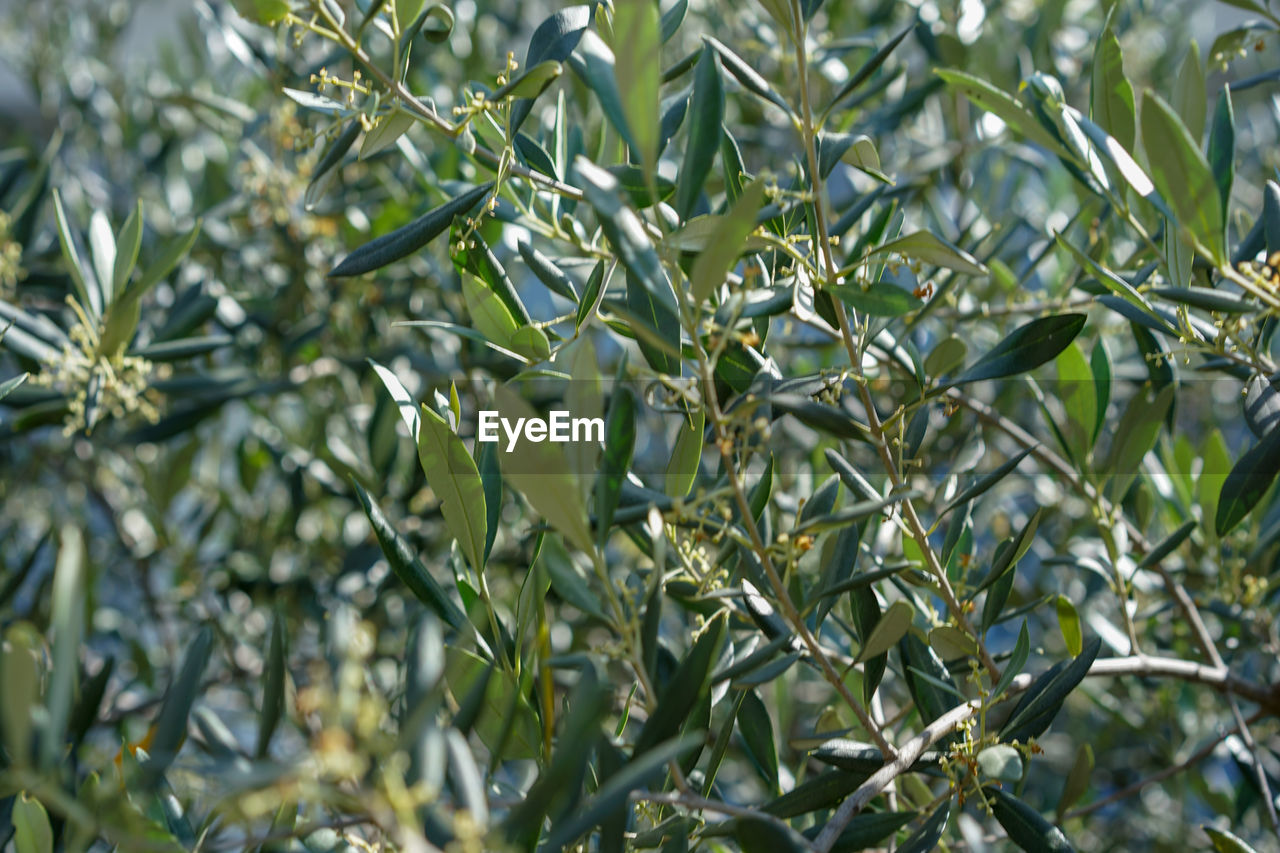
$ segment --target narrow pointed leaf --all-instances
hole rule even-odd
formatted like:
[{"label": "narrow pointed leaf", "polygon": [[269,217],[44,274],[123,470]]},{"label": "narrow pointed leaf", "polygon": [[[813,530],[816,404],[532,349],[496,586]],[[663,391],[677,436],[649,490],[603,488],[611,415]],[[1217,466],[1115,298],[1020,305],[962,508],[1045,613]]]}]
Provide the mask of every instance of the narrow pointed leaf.
[{"label": "narrow pointed leaf", "polygon": [[384,267],[417,251],[433,239],[447,230],[455,217],[469,212],[490,192],[494,185],[490,182],[477,187],[433,209],[414,221],[357,248],[330,272],[331,276],[342,277],[359,275]]}]

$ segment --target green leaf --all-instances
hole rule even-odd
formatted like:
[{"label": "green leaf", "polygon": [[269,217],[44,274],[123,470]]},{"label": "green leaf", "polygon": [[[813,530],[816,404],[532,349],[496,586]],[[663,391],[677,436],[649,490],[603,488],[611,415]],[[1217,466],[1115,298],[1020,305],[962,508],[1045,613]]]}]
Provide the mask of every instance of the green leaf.
[{"label": "green leaf", "polygon": [[1235,130],[1234,111],[1229,86],[1224,86],[1218,100],[1209,137],[1207,156],[1219,193],[1224,229],[1226,226],[1230,197],[1235,173]]},{"label": "green leaf", "polygon": [[853,284],[828,285],[824,289],[862,313],[873,316],[894,317],[908,313],[921,307],[924,303],[903,287],[886,282],[872,282],[864,286]]},{"label": "green leaf", "polygon": [[[576,52],[568,59],[569,65],[595,95],[602,112],[626,143],[637,152],[642,151],[627,120],[627,108],[624,104],[615,70],[616,62],[614,51],[592,30],[587,30],[582,33]],[[657,129],[656,107],[653,122],[655,134]],[[641,0],[628,0],[628,2],[638,2]]]},{"label": "green leaf", "polygon": [[989,271],[970,254],[937,236],[927,231],[918,231],[903,236],[879,246],[867,253],[866,257],[893,252],[935,266],[971,275],[986,275]]},{"label": "green leaf", "polygon": [[167,240],[155,258],[143,271],[136,282],[127,292],[131,295],[136,292],[139,297],[168,275],[190,251],[200,233],[202,223],[198,219],[191,230],[184,234],[172,237]]},{"label": "green leaf", "polygon": [[674,294],[643,222],[635,211],[623,202],[620,193],[620,185],[616,177],[582,157],[578,157],[574,163],[574,169],[582,180],[584,196],[597,213],[600,226],[622,265],[661,308],[674,315],[676,303]]},{"label": "green leaf", "polygon": [[830,114],[843,100],[851,95],[877,70],[881,67],[895,49],[915,27],[911,25],[901,30],[871,56],[845,83],[832,99],[823,113],[824,117]]},{"label": "green leaf", "polygon": [[1106,25],[1096,44],[1092,63],[1090,116],[1128,151],[1133,152],[1135,136],[1135,100],[1132,86],[1124,74],[1122,51],[1109,14]]},{"label": "green leaf", "polygon": [[124,293],[132,273],[136,265],[141,245],[143,218],[141,202],[139,200],[115,240],[116,250],[113,267],[111,274],[112,290],[116,297]]},{"label": "green leaf", "polygon": [[1027,853],[1073,853],[1073,849],[1060,829],[1047,821],[1040,814],[1017,798],[997,788],[989,788],[985,790],[992,801],[992,812],[1011,840]]},{"label": "green leaf", "polygon": [[484,744],[502,760],[531,759],[539,754],[540,737],[536,714],[511,672],[464,649],[451,646],[446,648],[445,680],[455,700],[473,716],[474,730]]},{"label": "green leaf", "polygon": [[1213,173],[1197,142],[1167,102],[1148,89],[1144,94],[1141,114],[1142,132],[1153,181],[1180,224],[1200,250],[1218,265],[1226,262],[1224,222],[1220,197]]},{"label": "green leaf", "polygon": [[487,522],[483,484],[474,461],[463,442],[436,411],[424,404],[420,409],[420,426],[418,436],[418,457],[429,486],[441,502],[440,509],[450,533],[454,536],[468,561],[477,572],[483,570]]},{"label": "green leaf", "polygon": [[851,771],[843,769],[835,769],[812,776],[785,794],[772,800],[761,807],[761,811],[784,819],[788,819],[835,806],[860,786],[868,777],[868,773]]},{"label": "green leaf", "polygon": [[765,188],[763,180],[756,180],[747,186],[725,215],[719,218],[706,247],[695,260],[690,275],[691,291],[695,304],[700,305],[722,284],[744,250],[748,238],[755,227],[757,214],[763,201]]},{"label": "green leaf", "polygon": [[1205,825],[1201,827],[1209,837],[1216,853],[1258,853],[1255,849],[1237,836],[1230,832]]},{"label": "green leaf", "polygon": [[1175,385],[1167,385],[1154,395],[1149,395],[1145,389],[1140,389],[1130,401],[1115,430],[1106,459],[1101,467],[1108,475],[1107,487],[1111,494],[1117,497],[1123,496],[1139,473],[1142,460],[1155,444],[1161,427],[1174,399]]},{"label": "green leaf", "polygon": [[21,622],[11,625],[5,632],[3,645],[0,649],[0,682],[6,698],[0,706],[0,726],[10,763],[16,768],[27,768],[30,759],[31,736],[34,720],[33,713],[38,714],[44,711],[39,706],[41,683],[41,669],[36,660],[44,656],[43,639],[30,624]]},{"label": "green leaf", "polygon": [[733,835],[744,853],[804,853],[810,849],[803,836],[784,824],[757,816],[741,816],[733,819]]},{"label": "green leaf", "polygon": [[468,191],[433,209],[412,222],[361,246],[348,254],[344,260],[328,274],[333,277],[355,276],[384,267],[417,251],[440,234],[446,231],[456,216],[465,214],[479,204],[492,189],[494,184],[489,182]]},{"label": "green leaf", "polygon": [[595,266],[589,276],[581,297],[575,317],[575,331],[579,330],[594,311],[602,295],[604,289],[605,261],[601,260]]},{"label": "green leaf", "polygon": [[1001,739],[1008,741],[1016,740],[1023,741],[1040,735],[1047,729],[1062,706],[1068,694],[1082,681],[1100,650],[1101,642],[1097,637],[1085,644],[1082,653],[1071,660],[1059,662],[1033,681],[1001,729]]},{"label": "green leaf", "polygon": [[632,791],[643,788],[664,772],[668,762],[679,758],[698,746],[703,739],[701,734],[679,737],[656,745],[645,753],[636,757],[607,778],[590,799],[579,805],[575,811],[554,825],[543,844],[543,848],[550,850],[566,849],[581,836],[607,819],[617,810],[625,807]]},{"label": "green leaf", "polygon": [[351,120],[347,125],[328,146],[313,171],[303,199],[304,209],[311,211],[319,202],[331,184],[336,174],[335,170],[364,128],[359,121]]},{"label": "green leaf", "polygon": [[911,603],[904,599],[898,599],[882,615],[859,650],[856,661],[861,662],[887,652],[891,648],[907,633],[914,618],[915,610]]},{"label": "green leaf", "polygon": [[597,521],[597,542],[602,548],[607,539],[625,479],[631,463],[635,439],[635,400],[630,389],[618,385],[611,399],[605,425],[604,453],[597,478],[595,506]]},{"label": "green leaf", "polygon": [[487,99],[495,102],[508,98],[535,98],[563,74],[563,65],[555,60],[545,60],[524,71],[490,94]]},{"label": "green leaf", "polygon": [[1025,664],[1029,654],[1029,637],[1026,620],[1024,620],[1013,650],[1009,659],[1005,664],[1004,669],[999,680],[993,688],[988,701],[994,703],[1010,686]]},{"label": "green leaf", "polygon": [[1024,136],[1052,153],[1069,160],[1072,156],[1052,133],[1048,131],[1027,108],[1015,98],[976,76],[954,69],[940,69],[934,71],[952,89],[962,94],[979,107],[997,116],[1015,132]]},{"label": "green leaf", "polygon": [[1257,304],[1213,288],[1193,287],[1151,287],[1149,293],[1179,304],[1208,311],[1229,314],[1238,314],[1251,313],[1257,310]]},{"label": "green leaf", "polygon": [[417,598],[433,610],[453,628],[460,629],[466,624],[466,617],[427,570],[404,539],[396,530],[366,490],[357,483],[353,483],[358,498],[369,520],[379,544],[393,571]]},{"label": "green leaf", "polygon": [[1090,776],[1094,767],[1094,756],[1092,746],[1087,742],[1081,742],[1077,748],[1072,767],[1068,773],[1056,809],[1059,818],[1063,814],[1082,797],[1088,788]]},{"label": "green leaf", "polygon": [[519,326],[509,310],[495,292],[491,290],[483,280],[467,271],[461,274],[463,296],[474,328],[482,334],[499,345],[511,348],[511,341]]},{"label": "green leaf", "polygon": [[947,505],[939,515],[945,515],[957,507],[971,501],[990,489],[1010,473],[1017,468],[1021,461],[1035,449],[1035,447],[1025,449],[1004,462],[996,469],[981,477],[958,495]]},{"label": "green leaf", "polygon": [[1068,651],[1073,657],[1081,653],[1083,646],[1083,639],[1080,618],[1073,604],[1066,596],[1059,594],[1056,603],[1056,609],[1059,626]]},{"label": "green leaf", "polygon": [[716,51],[726,70],[745,88],[753,94],[777,106],[789,115],[795,115],[790,106],[769,84],[760,74],[730,48],[718,40],[710,36],[703,36],[704,42]]},{"label": "green leaf", "polygon": [[256,755],[259,759],[266,757],[268,746],[284,710],[285,679],[287,674],[286,661],[284,613],[278,609],[272,623],[263,676],[263,698],[260,714]]},{"label": "green leaf", "polygon": [[664,489],[667,495],[674,498],[686,496],[696,479],[702,454],[705,423],[705,411],[699,407],[688,419],[682,418],[666,469],[664,480]]},{"label": "green leaf", "polygon": [[[522,432],[514,447],[501,436],[499,459],[504,479],[527,499],[529,504],[576,548],[585,552],[593,551],[593,542],[581,491],[570,470],[561,448],[549,442],[532,442]],[[519,419],[540,419],[530,405],[509,387],[499,384],[494,391],[494,403],[501,416],[514,423]]]},{"label": "green leaf", "polygon": [[659,97],[661,66],[660,17],[656,0],[615,0],[613,24],[615,32],[626,34],[614,42],[616,61],[614,70],[617,87],[623,98],[623,110],[643,167],[649,175],[653,175],[657,165],[659,123]]},{"label": "green leaf", "polygon": [[204,625],[188,647],[176,676],[167,690],[154,724],[154,734],[150,744],[148,757],[142,764],[144,784],[151,786],[157,784],[176,757],[185,739],[189,716],[193,703],[202,690],[201,682],[212,652],[213,631]]},{"label": "green leaf", "polygon": [[942,802],[922,825],[897,847],[897,853],[930,853],[935,849],[945,830],[949,820],[953,800],[949,798]]},{"label": "green leaf", "polygon": [[49,680],[46,690],[47,719],[44,724],[40,755],[42,768],[50,768],[60,759],[80,670],[79,666],[80,646],[84,631],[86,582],[85,577],[85,544],[81,530],[67,523],[61,530],[57,558],[54,570],[50,617],[55,637],[53,647]]},{"label": "green leaf", "polygon": [[395,145],[398,139],[414,125],[417,120],[408,111],[396,108],[378,118],[376,124],[365,135],[358,154],[358,160],[365,160]]},{"label": "green leaf", "polygon": [[942,625],[932,629],[928,635],[929,644],[937,653],[943,661],[950,661],[977,654],[976,644],[970,635],[951,625]]},{"label": "green leaf", "polygon": [[1244,454],[1240,458],[1231,469],[1222,485],[1214,518],[1214,529],[1219,537],[1224,536],[1243,520],[1261,500],[1270,488],[1280,469],[1280,427],[1273,427],[1266,437]]},{"label": "green leaf", "polygon": [[996,744],[980,751],[976,759],[978,766],[984,777],[1010,783],[1016,782],[1021,778],[1023,771],[1023,764],[1021,756],[1017,749],[1007,744]]},{"label": "green leaf", "polygon": [[14,799],[10,819],[13,829],[13,842],[15,846],[15,853],[53,853],[53,834],[48,814],[42,803],[23,792]]},{"label": "green leaf", "polygon": [[[621,318],[629,323],[646,362],[655,370],[665,374],[678,375],[680,371],[679,345],[681,336],[680,322],[674,306],[666,300],[658,297],[633,274],[626,275],[626,298],[630,316]],[[668,293],[671,289],[663,282]]]},{"label": "green leaf", "polygon": [[268,26],[273,26],[283,20],[291,10],[289,0],[233,0],[232,4],[239,15],[251,22]]},{"label": "green leaf", "polygon": [[526,241],[520,241],[517,247],[522,259],[539,280],[551,291],[575,303],[580,302],[573,280],[557,266],[555,262],[534,248]]},{"label": "green leaf", "polygon": [[1194,140],[1199,141],[1204,133],[1206,117],[1206,87],[1205,74],[1197,43],[1192,40],[1177,77],[1174,88],[1172,104]]},{"label": "green leaf", "polygon": [[508,837],[515,840],[538,832],[546,815],[576,792],[576,781],[586,769],[591,752],[589,744],[599,731],[601,722],[609,708],[610,692],[600,682],[593,669],[589,667],[584,669],[580,679],[569,695],[567,714],[563,717],[562,736],[550,764],[544,767],[524,798],[508,815],[503,824]]},{"label": "green leaf", "polygon": [[1067,451],[1078,465],[1082,464],[1092,448],[1094,427],[1097,421],[1097,396],[1092,372],[1080,348],[1074,343],[1061,352],[1054,361],[1057,371],[1057,391],[1067,417],[1066,423],[1062,425],[1062,432],[1067,444]]},{"label": "green leaf", "polygon": [[61,250],[77,297],[82,306],[92,318],[100,317],[105,306],[101,302],[99,291],[95,288],[91,290],[87,285],[87,280],[83,263],[80,258],[72,231],[64,210],[58,189],[54,189],[52,194],[55,214],[55,219]]},{"label": "green leaf", "polygon": [[727,614],[723,611],[706,626],[661,693],[654,711],[645,722],[635,745],[632,763],[679,731],[686,718],[708,686],[708,678],[712,665],[718,656],[726,632]]},{"label": "green leaf", "polygon": [[778,771],[778,760],[770,714],[755,690],[747,690],[737,716],[737,723],[747,749],[772,791],[777,791],[779,782]]},{"label": "green leaf", "polygon": [[1146,298],[1119,276],[1099,263],[1079,249],[1060,233],[1055,236],[1057,243],[1067,249],[1079,265],[1094,275],[1103,285],[1147,315],[1154,317],[1155,313]]},{"label": "green leaf", "polygon": [[1036,319],[1022,325],[984,355],[955,380],[953,384],[959,384],[1018,375],[1041,365],[1054,358],[1072,342],[1082,329],[1087,318],[1084,314],[1070,313]]},{"label": "green leaf", "polygon": [[[912,811],[866,813],[855,816],[837,838],[830,849],[834,853],[848,853],[852,851],[861,851],[880,846],[884,840],[911,821],[917,814]],[[811,839],[816,838],[824,827],[818,824],[806,830],[804,835]]]},{"label": "green leaf", "polygon": [[692,213],[712,166],[723,136],[722,124],[725,104],[724,91],[715,52],[710,46],[704,45],[696,66],[690,110],[689,136],[685,149],[676,190],[675,209],[684,220]]},{"label": "green leaf", "polygon": [[29,373],[23,373],[0,382],[0,400],[2,400],[24,383],[29,376]]}]

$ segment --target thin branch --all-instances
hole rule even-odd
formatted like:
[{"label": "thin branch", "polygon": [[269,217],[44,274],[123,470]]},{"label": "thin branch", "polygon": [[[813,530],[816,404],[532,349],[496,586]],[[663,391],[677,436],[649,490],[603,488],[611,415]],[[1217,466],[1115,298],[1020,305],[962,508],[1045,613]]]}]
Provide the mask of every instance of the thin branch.
[{"label": "thin branch", "polygon": [[[842,803],[815,842],[817,852],[827,853],[855,815],[896,778],[904,772],[931,746],[981,710],[981,700],[975,699],[957,706],[941,716],[914,737],[899,746],[897,758],[885,764],[873,774]],[[1130,675],[1146,677],[1168,677],[1207,685],[1223,692],[1254,695],[1263,707],[1256,713],[1254,719],[1266,713],[1280,713],[1280,690],[1274,687],[1266,688],[1234,678],[1225,668],[1208,668],[1194,663],[1175,659],[1134,656],[1130,657],[1095,660],[1088,673],[1088,677]],[[1004,697],[1011,697],[1027,689],[1033,681],[1032,675],[1024,673],[1016,676]],[[1242,733],[1248,728],[1243,722],[1237,726]]]},{"label": "thin branch", "polygon": [[[1104,797],[1086,805],[1069,811],[1063,815],[1063,819],[1082,817],[1137,794],[1147,787],[1183,772],[1206,758],[1214,752],[1216,748],[1230,737],[1241,732],[1242,728],[1238,725],[1216,737],[1190,755],[1187,759],[1163,769]],[[1264,716],[1264,711],[1258,710],[1246,722],[1254,722]]]}]

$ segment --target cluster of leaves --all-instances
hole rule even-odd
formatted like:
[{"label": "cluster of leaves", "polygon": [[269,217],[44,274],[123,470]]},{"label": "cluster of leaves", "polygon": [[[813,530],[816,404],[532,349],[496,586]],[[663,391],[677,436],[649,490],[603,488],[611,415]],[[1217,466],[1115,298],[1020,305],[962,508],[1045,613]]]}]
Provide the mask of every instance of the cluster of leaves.
[{"label": "cluster of leaves", "polygon": [[[1280,18],[1263,0],[1230,4],[1258,16],[1219,35],[1205,57],[1182,31],[1186,11],[1003,3],[984,10],[764,0],[752,7],[625,0],[533,12],[522,3],[445,4],[416,0],[245,0],[199,7],[188,45],[201,75],[179,60],[141,86],[111,64],[131,33],[126,8],[52,4],[31,27],[50,36],[18,57],[47,125],[0,158],[5,465],[0,841],[23,853],[60,849],[861,850],[985,849],[992,834],[1027,850],[1208,846],[1231,851],[1274,843],[1280,756],[1274,575],[1280,563],[1280,382],[1273,339],[1280,302],[1280,202],[1272,98],[1280,71],[1250,67],[1280,40]],[[479,441],[478,410],[529,421],[555,409],[604,421],[602,442]]]}]

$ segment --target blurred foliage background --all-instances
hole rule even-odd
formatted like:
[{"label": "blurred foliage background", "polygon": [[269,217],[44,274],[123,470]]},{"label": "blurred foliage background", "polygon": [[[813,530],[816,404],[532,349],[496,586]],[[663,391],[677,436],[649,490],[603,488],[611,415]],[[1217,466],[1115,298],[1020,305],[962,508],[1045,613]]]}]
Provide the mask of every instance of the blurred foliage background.
[{"label": "blurred foliage background", "polygon": [[[460,146],[418,123],[383,150],[317,173],[350,120],[282,90],[318,93],[317,78],[356,81],[350,53],[288,21],[270,28],[246,20],[274,4],[53,1],[0,6],[0,307],[7,329],[0,379],[30,374],[0,402],[0,621],[4,634],[0,841],[21,852],[57,849],[528,849],[533,842],[513,813],[551,764],[547,709],[601,703],[605,730],[624,731],[636,677],[584,568],[509,495],[483,583],[476,588],[370,359],[391,369],[415,400],[483,375],[507,379],[517,366],[464,336],[395,324],[420,319],[471,326],[458,272],[443,241],[371,276],[329,277],[338,258],[489,176]],[[1052,240],[1056,231],[1132,278],[1147,248],[1052,154],[943,82],[934,69],[961,69],[1013,94],[1037,71],[1058,79],[1065,101],[1088,114],[1095,49],[1109,14],[1135,91],[1150,87],[1207,126],[1225,81],[1252,81],[1234,90],[1235,177],[1226,224],[1234,248],[1260,229],[1267,180],[1280,174],[1277,23],[1266,4],[1249,2],[855,2],[819,3],[809,37],[811,88],[825,103],[877,49],[906,28],[907,37],[828,121],[828,130],[868,134],[891,186],[841,164],[825,183],[835,213],[876,196],[844,227],[851,242],[894,200],[909,230],[928,230],[978,255],[991,274],[945,292],[905,334],[923,354],[954,333],[974,356],[1038,310],[1093,310],[1081,352],[1104,340],[1114,367],[1112,414],[1174,370],[1180,395],[1122,512],[1153,542],[1206,514],[1202,473],[1220,477],[1254,440],[1241,413],[1242,379],[1197,370],[1205,349],[1142,336],[1079,284],[1082,264]],[[1178,577],[1193,592],[1233,673],[1270,691],[1270,702],[1246,702],[1258,748],[1244,747],[1222,694],[1190,681],[1156,676],[1090,680],[1066,704],[1016,792],[1051,815],[1068,778],[1082,786],[1057,818],[1079,850],[1209,849],[1204,823],[1274,849],[1257,777],[1276,779],[1276,506],[1264,502],[1244,539],[1225,546],[1207,527],[1179,550]],[[1029,619],[1036,673],[1070,649],[1049,596],[1066,595],[1089,635],[1124,657],[1124,621],[1109,582],[1104,541],[1095,512],[1052,467],[1027,464],[974,509],[967,548],[978,562],[1047,508],[1009,602]],[[807,757],[816,735],[858,727],[817,672],[797,666],[746,691],[769,736],[732,727],[714,799],[755,807],[816,776]],[[446,114],[524,57],[533,30],[559,7],[538,1],[458,0],[443,38],[413,40],[404,86]],[[798,91],[795,58],[766,5],[692,1],[662,51],[664,69],[702,49],[704,34],[728,44],[788,100]],[[911,477],[948,496],[1023,449],[968,413],[936,410]],[[804,171],[796,129],[785,115],[726,76],[725,115],[748,173]],[[610,166],[627,157],[589,85],[567,70],[538,101],[525,131],[549,140],[560,97],[571,148]],[[791,523],[830,475],[821,434],[790,419],[777,422],[772,514]],[[123,294],[144,281],[133,316],[117,307],[122,358],[109,375],[76,354],[108,305],[89,319],[59,232],[62,219],[88,277]],[[565,311],[521,261],[518,243],[549,238],[507,199],[481,229],[537,320]],[[841,365],[841,349],[786,314],[771,320],[769,353],[789,377]],[[1134,622],[1168,655],[1197,660],[1195,642],[1157,582],[1135,574]],[[716,600],[701,594],[658,617],[665,678],[715,622]],[[757,846],[662,822],[700,811],[636,803],[628,845]],[[620,747],[602,744],[549,807],[551,835],[605,784]],[[522,628],[534,560],[547,564],[537,622],[515,637],[515,671],[502,670],[464,640]],[[1001,849],[1006,831],[973,806],[953,809],[945,849]],[[1052,441],[1034,393],[1012,381],[994,388],[986,401],[1047,444]],[[641,514],[609,552],[614,573],[654,562]],[[888,521],[861,532],[882,565],[919,558]],[[1081,816],[1062,815],[1195,756],[1188,768]],[[603,375],[635,347],[593,320]],[[665,465],[668,437],[638,432],[635,459]],[[939,789],[914,780],[899,793],[928,817]],[[493,746],[506,718],[530,749],[509,757]],[[567,203],[552,241],[590,236]],[[1019,632],[1005,621],[987,636],[1003,663]],[[693,82],[688,70],[663,89],[663,111]],[[581,288],[594,260],[585,252],[564,268]],[[424,707],[440,726],[417,739],[412,710]],[[427,571],[449,606],[404,580]],[[647,582],[616,581],[638,614]],[[917,267],[893,274],[910,289],[934,281]],[[868,639],[858,628],[832,640],[853,652]],[[608,849],[608,830],[563,842]],[[827,541],[796,571],[818,575]],[[710,715],[709,752],[725,719],[719,703]],[[676,131],[666,162],[674,168],[688,131]],[[752,627],[747,608],[737,604],[730,632]],[[1060,414],[1059,390],[1047,379],[1048,413]],[[883,710],[912,707],[900,685]],[[1182,82],[1191,49],[1203,79]],[[726,191],[716,169],[703,206]],[[369,4],[338,3],[353,24]],[[670,531],[670,548],[699,547]],[[741,589],[730,566],[719,587]],[[1148,345],[1173,356],[1162,368]]]}]

